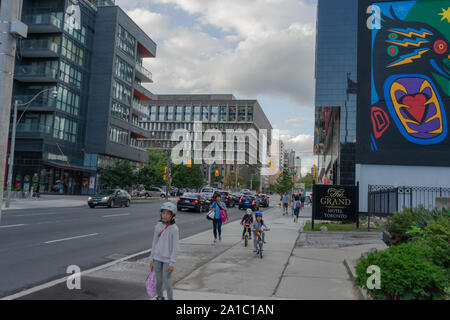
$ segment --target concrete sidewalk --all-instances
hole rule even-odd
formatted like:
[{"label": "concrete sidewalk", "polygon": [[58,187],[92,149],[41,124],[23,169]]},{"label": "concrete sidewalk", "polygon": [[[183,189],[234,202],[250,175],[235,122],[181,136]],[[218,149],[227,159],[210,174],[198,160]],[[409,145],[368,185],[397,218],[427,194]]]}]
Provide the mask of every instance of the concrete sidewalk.
[{"label": "concrete sidewalk", "polygon": [[7,210],[5,207],[5,198],[3,201],[2,210],[6,211],[11,210],[39,209],[46,208],[76,207],[87,206],[87,200],[88,196],[79,196],[57,195],[41,195],[40,198],[11,199],[10,206]]}]

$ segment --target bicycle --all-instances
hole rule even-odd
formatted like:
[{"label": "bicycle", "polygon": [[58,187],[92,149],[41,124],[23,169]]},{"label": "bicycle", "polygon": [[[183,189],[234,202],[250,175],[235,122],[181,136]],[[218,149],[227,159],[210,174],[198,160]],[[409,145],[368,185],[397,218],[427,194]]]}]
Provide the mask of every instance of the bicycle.
[{"label": "bicycle", "polygon": [[245,230],[244,237],[244,246],[247,247],[248,245],[249,235],[248,235],[249,233],[250,225],[244,225]]},{"label": "bicycle", "polygon": [[269,231],[269,229],[265,229],[267,230],[262,230],[262,232],[255,232],[256,239],[256,254],[260,256],[261,260],[263,257],[263,246],[264,242],[262,238],[262,234],[266,231]]}]

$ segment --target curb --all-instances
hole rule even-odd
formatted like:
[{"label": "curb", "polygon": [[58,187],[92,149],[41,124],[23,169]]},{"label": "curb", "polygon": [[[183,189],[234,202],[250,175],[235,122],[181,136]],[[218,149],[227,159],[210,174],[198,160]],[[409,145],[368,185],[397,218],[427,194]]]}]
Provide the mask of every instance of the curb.
[{"label": "curb", "polygon": [[373,300],[373,298],[368,295],[365,289],[362,288],[354,283],[356,276],[354,273],[353,268],[352,269],[353,264],[346,259],[343,262],[343,263],[347,270],[351,280],[352,280],[352,283],[355,290],[358,294],[363,300]]}]

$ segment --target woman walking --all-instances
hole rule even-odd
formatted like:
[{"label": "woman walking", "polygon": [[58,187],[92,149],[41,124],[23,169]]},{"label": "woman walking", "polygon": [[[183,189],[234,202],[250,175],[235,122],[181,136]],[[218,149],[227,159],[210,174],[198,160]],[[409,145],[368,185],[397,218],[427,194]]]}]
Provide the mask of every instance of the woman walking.
[{"label": "woman walking", "polygon": [[150,268],[155,270],[156,286],[157,300],[165,300],[163,293],[163,283],[165,286],[168,300],[173,300],[173,292],[170,278],[173,271],[178,247],[179,235],[179,230],[175,223],[175,217],[177,209],[176,205],[170,202],[166,202],[160,207],[161,219],[155,227],[151,253],[150,258]]},{"label": "woman walking", "polygon": [[296,194],[294,197],[294,217],[294,222],[297,223],[298,223],[298,220],[301,207],[301,201],[300,196]]},{"label": "woman walking", "polygon": [[218,242],[217,241],[217,233],[219,237],[219,241],[221,241],[222,240],[221,235],[222,219],[220,211],[223,210],[227,213],[227,209],[225,203],[221,201],[221,195],[217,194],[214,202],[211,204],[210,209],[214,211],[213,228],[214,239],[214,243]]}]

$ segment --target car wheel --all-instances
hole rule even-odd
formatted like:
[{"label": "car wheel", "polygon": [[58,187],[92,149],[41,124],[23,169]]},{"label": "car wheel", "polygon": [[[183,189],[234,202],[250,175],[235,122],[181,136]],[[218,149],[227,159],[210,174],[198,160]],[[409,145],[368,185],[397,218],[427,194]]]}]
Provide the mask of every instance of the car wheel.
[{"label": "car wheel", "polygon": [[130,200],[127,200],[126,205],[124,206],[129,207],[130,205]]},{"label": "car wheel", "polygon": [[179,207],[177,207],[177,211],[181,211],[183,210]]},{"label": "car wheel", "polygon": [[161,198],[165,198],[167,196],[165,194],[161,194]]},{"label": "car wheel", "polygon": [[116,207],[115,206],[115,204],[114,200],[111,200],[110,205],[107,207],[112,208]]}]

